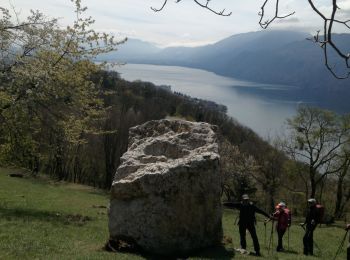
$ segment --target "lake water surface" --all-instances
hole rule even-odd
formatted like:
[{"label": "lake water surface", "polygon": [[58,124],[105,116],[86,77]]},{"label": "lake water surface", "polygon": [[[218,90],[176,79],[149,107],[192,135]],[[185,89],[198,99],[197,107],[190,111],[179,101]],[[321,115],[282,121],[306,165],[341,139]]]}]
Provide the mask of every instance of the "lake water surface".
[{"label": "lake water surface", "polygon": [[259,93],[270,92],[280,93],[287,92],[293,87],[263,84],[248,82],[220,76],[214,73],[202,70],[173,66],[167,66],[136,64],[128,64],[116,68],[123,78],[130,81],[139,80],[152,82],[158,85],[170,85],[172,90],[178,92],[202,99],[211,100],[217,103],[227,106],[229,115],[237,119],[240,123],[249,127],[259,134],[262,138],[272,137],[282,131],[282,127],[286,119],[294,116],[300,100],[289,100],[274,98],[259,94]]}]

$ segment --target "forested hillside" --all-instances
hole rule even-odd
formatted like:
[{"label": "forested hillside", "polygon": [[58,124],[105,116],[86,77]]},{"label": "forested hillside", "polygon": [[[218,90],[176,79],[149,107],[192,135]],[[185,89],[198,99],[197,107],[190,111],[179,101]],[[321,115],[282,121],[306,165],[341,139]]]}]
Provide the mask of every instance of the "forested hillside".
[{"label": "forested hillside", "polygon": [[[111,183],[111,179],[119,163],[119,158],[127,150],[128,129],[132,126],[151,120],[159,119],[168,116],[177,116],[191,120],[204,121],[219,125],[224,135],[228,137],[232,143],[242,146],[248,152],[254,152],[253,145],[257,148],[259,143],[263,146],[268,146],[252,131],[242,126],[226,115],[226,108],[211,102],[188,97],[178,93],[172,93],[168,88],[158,87],[151,83],[141,82],[128,82],[120,79],[116,73],[110,72],[100,72],[93,77],[101,83],[101,96],[106,112],[105,117],[94,126],[94,131],[82,131],[80,141],[71,143],[68,137],[51,133],[48,139],[44,133],[40,135],[29,135],[32,141],[41,145],[34,149],[33,144],[29,147],[19,140],[14,139],[6,154],[2,154],[3,161],[14,163],[33,170],[46,172],[56,178],[108,188]],[[10,145],[3,141],[3,146]]]},{"label": "forested hillside", "polygon": [[[77,141],[72,141],[69,136],[69,130],[66,135],[63,131],[37,132],[24,132],[27,142],[22,142],[14,136],[8,138],[11,142],[2,141],[2,147],[7,147],[1,154],[1,165],[15,165],[31,169],[33,174],[40,172],[47,174],[56,179],[86,184],[97,187],[109,189],[122,155],[127,149],[129,128],[147,121],[169,117],[180,117],[188,120],[203,121],[219,126],[218,133],[220,143],[221,165],[221,172],[223,180],[222,192],[225,199],[238,199],[244,193],[248,193],[259,199],[259,204],[267,209],[273,208],[278,198],[282,198],[289,202],[296,214],[303,212],[305,193],[303,179],[298,178],[298,171],[307,171],[303,165],[288,159],[277,147],[273,147],[261,139],[251,130],[245,127],[226,115],[226,107],[207,101],[189,97],[179,93],[173,93],[168,87],[158,86],[148,82],[130,82],[120,79],[117,72],[100,71],[93,76],[93,82],[100,84],[100,97],[103,101],[104,118],[94,122],[94,132],[83,128]],[[336,179],[327,179],[328,190],[318,189],[317,194],[330,204],[329,212],[330,216],[336,204],[332,203],[336,190]],[[348,192],[346,188],[347,178],[345,178],[341,187],[345,189],[343,194],[344,198],[341,202],[343,213],[346,209]]]},{"label": "forested hillside", "polygon": [[[206,122],[218,126],[218,141],[220,145],[221,166],[222,192],[223,198],[238,200],[243,193],[248,193],[266,208],[272,209],[279,198],[287,201],[295,214],[301,213],[307,197],[315,196],[329,205],[329,212],[335,217],[345,217],[350,199],[349,178],[350,157],[348,150],[350,126],[350,116],[342,116],[315,108],[300,108],[296,117],[287,121],[292,134],[285,139],[290,142],[284,146],[286,154],[280,150],[282,143],[273,145],[261,139],[251,130],[226,115],[226,107],[210,101],[202,100],[172,92],[168,87],[145,82],[128,82],[121,79],[117,73],[106,71],[105,63],[94,63],[97,57],[117,49],[125,40],[116,41],[110,35],[96,32],[89,27],[95,22],[91,17],[84,17],[85,7],[75,0],[75,13],[77,17],[72,26],[60,27],[56,19],[50,19],[40,12],[34,12],[23,22],[12,18],[10,10],[0,9],[2,14],[0,35],[3,40],[0,51],[3,58],[0,65],[0,165],[29,168],[33,175],[42,173],[58,180],[65,180],[109,189],[122,155],[128,147],[128,132],[130,127],[167,116]],[[274,34],[250,33],[230,38],[225,41],[209,46],[216,54],[212,54],[206,47],[189,49],[168,49],[169,53],[177,52],[177,58],[202,65],[216,65],[215,60],[232,61],[228,54],[241,55],[235,51],[239,46],[249,51],[255,49],[259,55],[281,51],[287,42],[301,35],[289,34],[278,36]],[[158,50],[143,42],[144,49],[151,48],[153,53]],[[294,60],[292,54],[286,54],[286,59]],[[197,51],[202,52],[201,57],[194,55]],[[211,62],[204,61],[211,54]],[[250,65],[248,71],[254,71],[254,66]],[[243,57],[237,65],[244,64]],[[263,45],[262,39],[269,43]],[[254,43],[259,42],[261,49]]]}]

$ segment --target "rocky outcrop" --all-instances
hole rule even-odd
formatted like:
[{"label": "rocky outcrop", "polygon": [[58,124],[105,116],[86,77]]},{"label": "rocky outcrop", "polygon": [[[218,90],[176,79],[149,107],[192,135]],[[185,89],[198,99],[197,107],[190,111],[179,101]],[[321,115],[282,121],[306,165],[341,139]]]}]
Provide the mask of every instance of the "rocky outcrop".
[{"label": "rocky outcrop", "polygon": [[111,191],[111,199],[109,215],[109,228],[111,240],[125,239],[134,242],[143,249],[149,252],[160,254],[182,254],[197,249],[214,245],[220,243],[222,238],[221,211],[220,193],[221,189],[218,148],[214,127],[206,123],[196,123],[180,120],[160,120],[145,123],[130,130],[128,151],[122,156],[122,162],[114,178]]}]

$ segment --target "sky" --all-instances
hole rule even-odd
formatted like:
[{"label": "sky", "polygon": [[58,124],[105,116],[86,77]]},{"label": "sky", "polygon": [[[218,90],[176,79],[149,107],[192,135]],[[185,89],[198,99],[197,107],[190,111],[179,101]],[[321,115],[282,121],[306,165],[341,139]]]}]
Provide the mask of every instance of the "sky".
[{"label": "sky", "polygon": [[[94,25],[95,30],[113,34],[119,38],[127,37],[141,39],[164,47],[169,46],[197,46],[215,42],[234,34],[260,30],[258,13],[263,0],[210,0],[210,6],[214,9],[219,11],[225,8],[228,12],[232,12],[232,16],[226,17],[218,16],[198,6],[191,0],[183,0],[177,4],[174,0],[169,0],[167,6],[160,12],[153,12],[150,7],[161,7],[164,0],[82,0],[82,5],[89,7],[86,14],[93,17],[96,21]],[[295,11],[295,15],[286,19],[278,21],[270,25],[269,30],[277,29],[298,30],[314,33],[322,27],[322,21],[313,11],[306,0],[281,0],[281,15]],[[74,18],[74,10],[73,3],[69,0],[0,0],[0,7],[11,8],[12,5],[21,17],[25,17],[30,9],[39,10],[51,17],[60,18],[59,21],[62,26],[68,25]],[[350,17],[350,0],[338,0],[341,11],[339,18]],[[330,11],[331,0],[316,0],[318,8],[326,12]],[[339,32],[347,31],[343,28],[338,28]],[[205,4],[207,0],[198,0]],[[268,9],[273,10],[273,7]]]}]

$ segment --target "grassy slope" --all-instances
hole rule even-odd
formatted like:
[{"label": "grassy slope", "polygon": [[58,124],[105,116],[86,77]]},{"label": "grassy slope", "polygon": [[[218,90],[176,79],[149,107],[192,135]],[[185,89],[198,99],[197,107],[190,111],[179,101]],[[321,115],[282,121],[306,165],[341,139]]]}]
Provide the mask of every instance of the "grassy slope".
[{"label": "grassy slope", "polygon": [[[0,168],[0,259],[115,259],[142,259],[141,256],[129,254],[115,254],[106,252],[101,249],[108,237],[106,208],[96,208],[96,206],[108,206],[108,195],[92,188],[78,185],[51,182],[47,180],[24,178],[11,178],[6,175],[12,171]],[[242,255],[234,253],[233,246],[238,247],[239,243],[238,229],[234,223],[236,211],[225,210],[223,220],[225,236],[233,237],[233,243],[221,248],[203,250],[191,258],[198,259],[209,258],[226,259],[255,259],[255,257]],[[301,256],[303,230],[295,225],[291,230],[290,253],[274,253],[269,255],[264,246],[264,225],[260,222],[257,226],[263,255],[268,259],[318,259],[311,257],[305,257]],[[323,259],[332,259],[344,234],[342,229],[335,227],[327,227],[316,230],[315,239],[322,251],[322,256],[316,248],[316,254]],[[269,223],[267,233],[267,241],[270,233],[271,226]],[[338,258],[345,259],[345,249]],[[248,235],[248,247],[252,248],[251,240]]]}]

